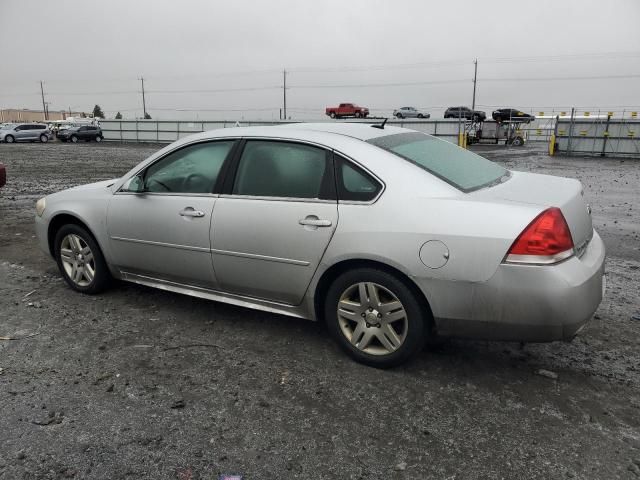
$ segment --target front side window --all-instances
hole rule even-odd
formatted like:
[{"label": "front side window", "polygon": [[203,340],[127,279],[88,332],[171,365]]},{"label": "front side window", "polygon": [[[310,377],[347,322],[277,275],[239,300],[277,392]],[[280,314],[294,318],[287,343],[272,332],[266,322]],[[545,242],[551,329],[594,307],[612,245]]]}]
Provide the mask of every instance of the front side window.
[{"label": "front side window", "polygon": [[221,141],[217,142],[203,143],[192,145],[171,153],[149,167],[144,176],[144,190],[148,192],[167,193],[188,193],[195,194],[212,193],[222,166],[233,145],[234,141]]},{"label": "front side window", "polygon": [[368,142],[392,153],[420,167],[464,192],[476,190],[501,181],[504,177],[510,175],[508,170],[476,154],[448,142],[425,134],[417,133],[404,133],[380,137],[368,140]]},{"label": "front side window", "polygon": [[325,150],[311,146],[286,142],[250,140],[246,144],[239,162],[232,193],[238,195],[268,197],[313,198],[323,198],[328,184],[332,182],[331,174],[328,170],[329,164]]}]

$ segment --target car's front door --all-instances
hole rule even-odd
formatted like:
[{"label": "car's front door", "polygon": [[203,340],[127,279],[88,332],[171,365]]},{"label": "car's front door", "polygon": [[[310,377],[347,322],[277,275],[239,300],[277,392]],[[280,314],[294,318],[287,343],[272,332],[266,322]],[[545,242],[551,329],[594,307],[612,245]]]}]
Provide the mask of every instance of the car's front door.
[{"label": "car's front door", "polygon": [[228,292],[289,304],[299,304],[336,228],[338,216],[332,158],[330,152],[318,147],[299,143],[255,139],[246,141],[241,155],[236,160],[232,169],[235,173],[215,205],[211,232],[213,264],[221,288]]},{"label": "car's front door", "polygon": [[30,129],[30,125],[22,125],[15,128],[15,137],[16,141],[23,140],[28,140],[30,137],[31,132]]},{"label": "car's front door", "polygon": [[124,185],[123,189],[114,194],[109,206],[107,221],[113,262],[121,271],[172,281],[183,284],[212,288],[217,288],[217,281],[212,267],[210,237],[211,217],[217,197],[213,192],[223,164],[234,144],[235,140],[225,140],[192,144],[167,154]]}]

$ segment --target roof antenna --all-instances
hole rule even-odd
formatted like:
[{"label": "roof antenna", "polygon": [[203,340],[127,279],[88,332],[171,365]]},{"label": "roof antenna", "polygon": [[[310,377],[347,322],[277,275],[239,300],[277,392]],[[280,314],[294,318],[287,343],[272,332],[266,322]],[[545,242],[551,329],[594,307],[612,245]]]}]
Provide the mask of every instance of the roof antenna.
[{"label": "roof antenna", "polygon": [[388,116],[386,119],[385,117],[382,123],[378,125],[378,124],[371,125],[371,127],[380,129],[384,129],[386,122],[387,124]]}]

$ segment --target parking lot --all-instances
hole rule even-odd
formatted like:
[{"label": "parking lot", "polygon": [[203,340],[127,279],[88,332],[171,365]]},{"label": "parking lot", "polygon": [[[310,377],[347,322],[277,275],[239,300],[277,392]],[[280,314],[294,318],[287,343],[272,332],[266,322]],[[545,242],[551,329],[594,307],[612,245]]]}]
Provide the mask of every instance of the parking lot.
[{"label": "parking lot", "polygon": [[352,479],[582,478],[587,479],[640,478],[640,198],[640,163],[636,160],[547,157],[544,145],[517,148],[479,147],[474,150],[513,169],[578,178],[583,182],[595,225],[607,245],[607,293],[595,317],[572,343],[526,344],[453,340],[434,343],[409,365],[384,372],[351,362],[330,339],[321,325],[122,283],[105,294],[91,297],[72,292],[60,278],[55,263],[37,248],[33,227],[34,203],[41,196],[76,185],[117,177],[161,147],[149,144],[65,144],[57,143],[0,145],[0,159],[7,167],[8,184],[0,192],[0,455],[0,479],[81,478],[139,478],[215,479],[222,473],[245,475],[245,479],[305,478]]}]

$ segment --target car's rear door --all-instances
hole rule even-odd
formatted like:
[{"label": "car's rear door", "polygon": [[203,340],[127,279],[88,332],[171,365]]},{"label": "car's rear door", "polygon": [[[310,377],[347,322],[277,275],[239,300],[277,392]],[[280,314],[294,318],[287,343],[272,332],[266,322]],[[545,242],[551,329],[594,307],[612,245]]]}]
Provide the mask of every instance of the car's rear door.
[{"label": "car's rear door", "polygon": [[330,241],[338,221],[337,203],[331,153],[321,147],[296,142],[256,139],[248,139],[235,159],[223,193],[215,204],[211,231],[213,264],[221,288],[227,292],[289,304],[299,304]]},{"label": "car's rear door", "polygon": [[217,288],[217,281],[212,267],[210,238],[211,216],[218,196],[214,192],[224,163],[230,155],[236,140],[222,140],[191,144],[169,153],[150,165],[131,182],[142,182],[144,186],[143,192],[135,193],[139,189],[125,183],[124,188],[114,194],[109,206],[107,222],[114,264],[124,273],[153,277],[183,284],[212,288]]}]

